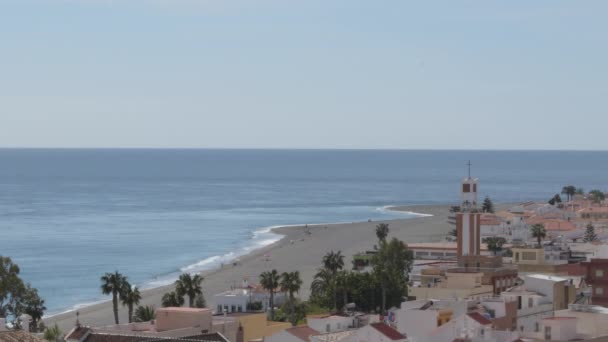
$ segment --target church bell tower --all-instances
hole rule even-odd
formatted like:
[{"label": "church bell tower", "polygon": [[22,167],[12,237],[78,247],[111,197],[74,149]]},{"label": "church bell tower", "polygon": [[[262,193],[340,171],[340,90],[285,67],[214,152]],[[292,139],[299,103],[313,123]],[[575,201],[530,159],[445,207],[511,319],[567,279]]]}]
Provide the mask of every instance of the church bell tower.
[{"label": "church bell tower", "polygon": [[467,164],[468,168],[468,176],[461,181],[461,201],[460,210],[456,215],[457,241],[457,256],[476,256],[480,255],[480,246],[481,242],[480,233],[480,220],[481,212],[477,209],[478,189],[478,179],[471,177],[471,164],[469,160]]}]

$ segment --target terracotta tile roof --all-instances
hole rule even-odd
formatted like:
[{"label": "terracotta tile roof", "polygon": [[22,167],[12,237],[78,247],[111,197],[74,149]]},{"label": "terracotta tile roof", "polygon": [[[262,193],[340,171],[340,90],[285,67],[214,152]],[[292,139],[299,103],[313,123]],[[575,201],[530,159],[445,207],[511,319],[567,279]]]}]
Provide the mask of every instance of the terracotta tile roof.
[{"label": "terracotta tile roof", "polygon": [[482,214],[480,218],[480,224],[483,225],[500,225],[501,223],[499,219],[496,215],[490,214]]},{"label": "terracotta tile roof", "polygon": [[565,220],[557,219],[547,219],[540,217],[534,217],[527,220],[528,225],[537,224],[543,224],[545,229],[548,231],[571,231],[577,229],[576,225],[571,222]]},{"label": "terracotta tile roof", "polygon": [[300,339],[300,340],[309,342],[310,340],[310,336],[321,334],[319,332],[311,328],[307,325],[300,325],[302,326],[298,326],[286,329],[285,331]]},{"label": "terracotta tile roof", "polygon": [[81,327],[76,327],[71,330],[65,338],[67,340],[80,340],[87,332],[91,331],[91,329],[87,327],[79,326]]},{"label": "terracotta tile roof", "polygon": [[126,335],[102,333],[96,333],[92,332],[83,342],[230,342],[221,335],[222,334],[216,333],[204,334],[185,337],[164,337],[142,336]]},{"label": "terracotta tile roof", "polygon": [[31,334],[21,331],[4,331],[0,333],[0,341],[3,342],[43,342],[45,341]]},{"label": "terracotta tile roof", "polygon": [[468,313],[467,315],[472,319],[473,319],[482,325],[489,325],[493,323],[487,318],[477,312],[472,312],[474,313]]},{"label": "terracotta tile roof", "polygon": [[404,339],[407,337],[393,328],[383,323],[373,323],[369,325],[381,333],[388,338],[392,340],[399,340]]}]

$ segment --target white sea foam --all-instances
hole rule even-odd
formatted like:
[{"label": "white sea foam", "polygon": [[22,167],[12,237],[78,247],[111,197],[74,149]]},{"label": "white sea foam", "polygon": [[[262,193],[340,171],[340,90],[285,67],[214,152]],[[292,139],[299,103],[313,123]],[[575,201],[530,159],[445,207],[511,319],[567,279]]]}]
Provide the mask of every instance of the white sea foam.
[{"label": "white sea foam", "polygon": [[[223,264],[228,264],[236,260],[240,257],[260,248],[270,245],[282,239],[284,235],[273,232],[274,229],[281,228],[306,226],[310,227],[352,223],[352,221],[346,221],[344,222],[310,223],[269,226],[257,229],[251,233],[250,243],[236,251],[230,252],[223,255],[216,255],[208,257],[197,262],[180,268],[178,272],[174,272],[160,276],[146,282],[139,287],[142,289],[149,289],[161,287],[171,284],[178,278],[180,274],[185,272],[194,273],[211,270],[219,267]],[[413,212],[409,211],[402,211],[394,210],[395,206],[386,206],[375,209],[382,212],[391,214],[423,217],[434,215]],[[87,302],[78,304],[67,310],[61,312],[49,314],[45,318],[78,310],[82,308],[106,302],[108,300],[102,299],[102,300]]]},{"label": "white sea foam", "polygon": [[406,211],[395,209],[398,207],[394,205],[388,205],[390,206],[385,206],[375,209],[381,212],[391,214],[395,214],[399,215],[400,214],[407,215],[411,215],[419,217],[431,217],[435,215],[430,214],[414,212],[415,211]]}]

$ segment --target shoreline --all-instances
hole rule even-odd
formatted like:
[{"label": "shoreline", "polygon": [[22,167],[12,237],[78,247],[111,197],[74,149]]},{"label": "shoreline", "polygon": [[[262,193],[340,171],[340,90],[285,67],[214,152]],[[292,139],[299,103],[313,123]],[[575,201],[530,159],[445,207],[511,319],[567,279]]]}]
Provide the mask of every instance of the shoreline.
[{"label": "shoreline", "polygon": [[[401,214],[413,215],[413,217],[398,217],[372,221],[304,224],[261,228],[257,231],[268,229],[272,233],[280,236],[277,240],[267,245],[259,247],[241,255],[237,255],[221,267],[216,266],[208,270],[197,272],[204,277],[203,285],[204,293],[209,307],[213,308],[213,295],[227,290],[231,287],[240,285],[243,279],[256,278],[261,271],[277,268],[280,272],[286,270],[287,266],[275,267],[277,263],[286,264],[290,269],[299,268],[298,261],[290,262],[294,255],[276,260],[272,254],[284,254],[286,249],[310,243],[324,235],[334,235],[339,231],[352,227],[360,229],[364,226],[374,227],[379,222],[386,222],[392,225],[396,223],[408,225],[415,225],[418,221],[434,218],[437,225],[437,214],[446,212],[450,205],[410,205],[408,206],[388,206],[377,209],[391,212],[396,215]],[[107,299],[87,305],[86,303],[78,304],[70,309],[44,317],[43,321],[48,325],[58,324],[61,329],[66,332],[73,327],[78,311],[81,323],[98,326],[113,324],[111,305],[111,300]],[[156,287],[143,289],[140,305],[153,305],[160,308],[160,299],[164,293],[172,291],[174,287],[173,283]],[[306,265],[310,269],[307,273],[302,272],[304,283],[300,296],[308,299],[308,286],[316,268],[321,263],[321,259],[325,252],[321,252],[318,256],[318,263]],[[346,259],[345,264],[349,267],[352,254],[344,252],[348,245],[343,246],[335,239],[321,239],[337,243],[332,244],[331,250],[343,250]],[[126,309],[119,307],[121,322],[126,322]],[[314,252],[316,245],[312,244],[304,253]],[[366,238],[375,239],[374,231],[370,231]],[[432,233],[428,232],[424,238],[432,237]],[[445,231],[439,235],[434,238],[444,237]],[[443,227],[447,230],[447,224]],[[309,236],[306,231],[310,232]]]}]

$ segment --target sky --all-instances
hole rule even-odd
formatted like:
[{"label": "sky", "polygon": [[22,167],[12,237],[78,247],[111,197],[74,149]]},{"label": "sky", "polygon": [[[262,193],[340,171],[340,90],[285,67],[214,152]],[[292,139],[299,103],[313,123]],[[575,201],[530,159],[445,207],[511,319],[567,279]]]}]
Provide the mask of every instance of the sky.
[{"label": "sky", "polygon": [[608,124],[608,1],[482,1],[230,0],[0,0],[0,147],[49,147],[254,148],[526,149],[608,150],[606,135]]}]

